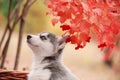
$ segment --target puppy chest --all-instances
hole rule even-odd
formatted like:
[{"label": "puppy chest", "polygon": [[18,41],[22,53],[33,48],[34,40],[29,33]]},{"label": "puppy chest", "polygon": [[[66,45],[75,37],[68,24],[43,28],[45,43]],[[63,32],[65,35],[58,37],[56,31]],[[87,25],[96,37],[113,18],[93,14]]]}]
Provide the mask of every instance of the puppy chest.
[{"label": "puppy chest", "polygon": [[28,80],[49,80],[50,76],[51,78],[51,74],[50,70],[44,69],[46,70],[32,70],[28,76]]}]

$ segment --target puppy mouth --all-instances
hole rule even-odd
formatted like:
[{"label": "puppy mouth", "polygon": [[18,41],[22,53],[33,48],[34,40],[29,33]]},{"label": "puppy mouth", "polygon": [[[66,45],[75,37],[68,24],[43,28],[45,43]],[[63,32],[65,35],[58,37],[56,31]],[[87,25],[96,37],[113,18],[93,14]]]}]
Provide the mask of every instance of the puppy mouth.
[{"label": "puppy mouth", "polygon": [[40,47],[37,45],[32,44],[28,39],[27,42],[30,46],[36,47]]}]

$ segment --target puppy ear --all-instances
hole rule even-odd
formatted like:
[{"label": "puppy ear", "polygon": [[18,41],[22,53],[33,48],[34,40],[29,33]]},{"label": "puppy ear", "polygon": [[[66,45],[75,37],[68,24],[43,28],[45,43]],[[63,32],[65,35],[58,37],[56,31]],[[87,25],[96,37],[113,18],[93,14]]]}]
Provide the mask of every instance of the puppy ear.
[{"label": "puppy ear", "polygon": [[66,44],[66,40],[69,36],[70,35],[65,35],[67,36],[59,37],[57,38],[58,48],[59,49],[63,49],[64,48]]}]

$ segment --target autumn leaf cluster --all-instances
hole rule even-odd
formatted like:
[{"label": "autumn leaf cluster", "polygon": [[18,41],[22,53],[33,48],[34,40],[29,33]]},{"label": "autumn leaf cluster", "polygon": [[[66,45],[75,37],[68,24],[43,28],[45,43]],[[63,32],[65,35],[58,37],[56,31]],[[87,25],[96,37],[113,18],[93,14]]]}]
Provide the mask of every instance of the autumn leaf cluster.
[{"label": "autumn leaf cluster", "polygon": [[61,24],[60,26],[65,33],[69,33],[70,35],[70,36],[67,40],[67,42],[72,42],[70,43],[75,44],[77,45],[75,49],[83,48],[86,44],[88,42],[90,42],[91,37],[92,39],[91,32],[95,34],[98,42],[98,47],[101,48],[105,47],[112,48],[114,47],[115,43],[115,38],[114,38],[120,31],[120,0],[50,0],[46,1],[47,5],[49,9],[50,10],[46,13],[54,16],[54,17],[52,20],[52,24],[54,25],[60,22]]}]

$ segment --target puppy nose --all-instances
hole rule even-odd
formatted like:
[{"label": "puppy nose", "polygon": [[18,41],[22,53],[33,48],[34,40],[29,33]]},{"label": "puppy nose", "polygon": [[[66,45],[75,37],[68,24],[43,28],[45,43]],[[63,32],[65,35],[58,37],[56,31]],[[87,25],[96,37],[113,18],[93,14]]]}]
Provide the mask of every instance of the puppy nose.
[{"label": "puppy nose", "polygon": [[29,39],[33,37],[31,35],[27,35],[27,39]]}]

